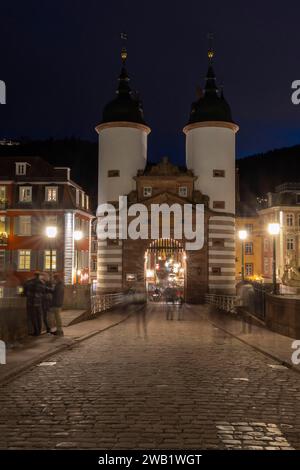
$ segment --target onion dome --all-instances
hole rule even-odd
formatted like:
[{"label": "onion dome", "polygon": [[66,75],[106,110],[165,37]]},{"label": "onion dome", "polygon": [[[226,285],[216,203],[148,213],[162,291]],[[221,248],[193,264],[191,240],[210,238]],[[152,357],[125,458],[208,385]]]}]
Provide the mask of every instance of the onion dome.
[{"label": "onion dome", "polygon": [[204,91],[200,95],[197,101],[192,104],[190,118],[188,124],[209,121],[221,121],[233,123],[230,106],[225,99],[223,93],[223,89],[221,93],[217,86],[216,79],[212,64],[212,61],[214,54],[211,48],[208,52],[209,64],[207,75],[206,75]]},{"label": "onion dome", "polygon": [[127,52],[125,48],[123,48],[121,54],[122,62],[122,66],[118,82],[118,87],[116,93],[116,98],[110,102],[104,107],[103,114],[102,123],[114,122],[118,121],[138,123],[145,125],[145,123],[142,104],[136,92],[132,91],[129,85],[130,80],[125,66],[127,57]]}]

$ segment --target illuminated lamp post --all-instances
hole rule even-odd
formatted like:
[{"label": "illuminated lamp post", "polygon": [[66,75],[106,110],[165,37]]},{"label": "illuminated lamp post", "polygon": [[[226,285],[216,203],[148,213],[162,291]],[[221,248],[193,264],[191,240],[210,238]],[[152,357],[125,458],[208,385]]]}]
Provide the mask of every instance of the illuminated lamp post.
[{"label": "illuminated lamp post", "polygon": [[276,271],[276,236],[279,235],[280,231],[280,224],[278,223],[269,223],[268,226],[268,230],[269,234],[273,237],[273,258],[272,263],[273,283],[273,294],[276,295],[277,293]]}]

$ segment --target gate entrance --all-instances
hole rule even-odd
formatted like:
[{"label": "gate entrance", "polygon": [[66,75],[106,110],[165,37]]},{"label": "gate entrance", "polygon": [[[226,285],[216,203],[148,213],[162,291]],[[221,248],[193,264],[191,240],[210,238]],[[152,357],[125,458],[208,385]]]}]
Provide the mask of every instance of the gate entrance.
[{"label": "gate entrance", "polygon": [[185,296],[186,270],[186,255],[183,246],[179,241],[172,239],[159,239],[153,241],[145,253],[145,271],[146,289],[148,301],[162,301],[167,299],[171,299],[175,302],[184,300]]}]

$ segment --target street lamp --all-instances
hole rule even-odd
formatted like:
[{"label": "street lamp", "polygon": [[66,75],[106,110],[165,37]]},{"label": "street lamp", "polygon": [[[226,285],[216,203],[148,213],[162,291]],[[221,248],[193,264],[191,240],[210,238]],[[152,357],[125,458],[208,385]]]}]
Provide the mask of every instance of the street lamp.
[{"label": "street lamp", "polygon": [[[80,273],[79,268],[79,258],[78,253],[79,255],[78,248],[77,246],[76,253],[76,284],[78,284],[78,277]],[[80,241],[83,237],[83,232],[80,230],[75,230],[74,233],[74,240],[76,241]]]},{"label": "street lamp", "polygon": [[46,236],[48,237],[50,246],[50,279],[52,282],[52,240],[56,238],[57,234],[57,227],[55,226],[47,226],[45,230]]},{"label": "street lamp", "polygon": [[276,271],[276,237],[280,232],[280,224],[278,223],[269,223],[268,226],[268,230],[269,234],[273,237],[273,258],[272,262],[273,282],[273,294],[276,295],[277,293]]},{"label": "street lamp", "polygon": [[242,252],[241,261],[241,274],[242,282],[244,282],[244,240],[247,238],[248,234],[246,230],[239,230],[238,234],[239,238],[241,241],[241,254]]}]

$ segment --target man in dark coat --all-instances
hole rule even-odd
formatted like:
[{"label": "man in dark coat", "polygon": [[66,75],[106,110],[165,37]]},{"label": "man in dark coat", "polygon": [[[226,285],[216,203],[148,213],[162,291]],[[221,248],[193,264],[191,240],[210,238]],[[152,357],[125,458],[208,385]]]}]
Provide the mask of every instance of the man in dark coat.
[{"label": "man in dark coat", "polygon": [[24,288],[24,294],[27,299],[27,313],[29,322],[30,329],[28,333],[38,337],[41,333],[42,311],[42,305],[45,288],[44,282],[40,278],[40,273],[36,272],[33,279],[26,282]]},{"label": "man in dark coat", "polygon": [[63,304],[64,298],[64,285],[58,274],[54,274],[54,286],[52,300],[52,309],[51,309],[54,315],[55,319],[56,326],[56,330],[53,334],[57,336],[64,336],[63,330],[62,327],[61,312]]}]

